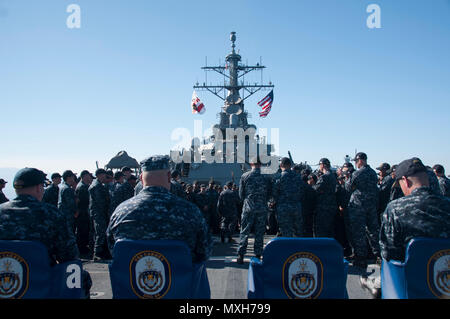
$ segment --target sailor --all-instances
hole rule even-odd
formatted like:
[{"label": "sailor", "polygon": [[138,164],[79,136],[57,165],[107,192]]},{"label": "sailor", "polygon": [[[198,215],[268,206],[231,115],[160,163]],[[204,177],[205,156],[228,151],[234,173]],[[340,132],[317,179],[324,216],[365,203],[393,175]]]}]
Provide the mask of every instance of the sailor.
[{"label": "sailor", "polygon": [[91,228],[91,221],[89,215],[89,194],[88,190],[91,183],[92,183],[93,177],[89,171],[83,170],[80,174],[80,180],[75,189],[75,193],[77,200],[77,208],[78,216],[75,221],[76,232],[75,230],[78,247],[81,254],[86,254],[90,252],[88,248],[90,240]]},{"label": "sailor", "polygon": [[218,215],[217,210],[217,206],[220,193],[219,194],[215,188],[215,181],[211,180],[206,191],[206,192],[208,199],[208,214],[210,219],[210,223],[211,229],[213,234],[219,234],[220,232],[220,224]]},{"label": "sailor", "polygon": [[389,171],[388,172],[394,181],[390,191],[389,201],[391,201],[400,198],[404,196],[399,184],[395,177],[395,171],[398,165],[393,165]]},{"label": "sailor", "polygon": [[0,179],[0,204],[4,203],[9,201],[9,199],[7,198],[3,192],[3,188],[4,189],[7,182],[7,181],[3,180],[5,179]]},{"label": "sailor", "polygon": [[350,227],[350,231],[351,237],[350,242],[353,248],[355,257],[353,265],[361,271],[365,271],[367,267],[367,262],[368,250],[366,236],[366,229],[367,229],[372,250],[375,257],[379,258],[380,254],[380,250],[378,241],[379,231],[379,225],[376,211],[378,199],[377,174],[367,163],[367,155],[362,152],[358,152],[354,159],[357,169],[346,181],[346,189],[351,194],[348,206],[348,212]]},{"label": "sailor", "polygon": [[110,198],[108,190],[104,185],[107,179],[107,172],[103,169],[97,169],[95,173],[96,178],[89,187],[89,213],[94,225],[94,255],[93,257],[94,261],[104,259],[112,259],[107,248],[106,233],[110,215],[109,214]]},{"label": "sailor", "polygon": [[194,201],[202,213],[208,226],[208,229],[210,229],[211,223],[211,217],[209,213],[209,200],[208,196],[206,192],[206,185],[202,184],[201,183],[200,189],[201,190],[197,193],[194,192]]},{"label": "sailor", "polygon": [[68,223],[69,229],[75,232],[75,220],[78,216],[77,210],[75,190],[74,189],[76,185],[76,176],[71,170],[67,170],[62,174],[63,182],[59,192],[58,199],[58,208],[66,217]]},{"label": "sailor", "polygon": [[304,200],[305,194],[305,188],[304,183],[300,176],[290,169],[292,165],[290,158],[285,157],[281,159],[280,167],[282,171],[279,179],[276,180],[273,189],[273,197],[275,202],[277,215],[277,220],[280,232],[283,237],[299,237],[303,236],[302,206],[301,202]]},{"label": "sailor", "polygon": [[271,181],[261,173],[261,163],[258,157],[250,162],[252,170],[245,173],[241,176],[239,188],[239,196],[243,203],[241,223],[240,240],[238,251],[237,263],[242,264],[247,249],[249,233],[254,226],[255,239],[254,244],[254,253],[257,258],[261,258],[263,250],[263,240],[266,224],[268,209],[267,203],[271,194]]},{"label": "sailor", "polygon": [[127,181],[131,176],[132,175],[132,171],[130,167],[126,166],[122,168],[121,171],[124,176],[124,181]]},{"label": "sailor", "polygon": [[233,242],[232,236],[236,227],[238,219],[238,213],[239,199],[235,195],[235,194],[232,190],[233,182],[229,181],[225,186],[225,188],[220,194],[217,203],[217,210],[221,220],[220,225],[220,230],[221,242],[224,243],[226,237],[229,243]]},{"label": "sailor", "polygon": [[443,166],[439,164],[437,164],[433,166],[433,170],[438,179],[440,189],[443,196],[450,197],[450,181],[445,175],[445,170]]},{"label": "sailor", "polygon": [[[46,174],[35,168],[25,168],[18,171],[15,176],[13,183],[17,196],[15,199],[0,205],[0,240],[14,240],[37,241],[45,245],[48,251],[48,255],[51,265],[68,261],[74,260],[79,258],[79,253],[73,232],[68,231],[66,217],[53,205],[41,202],[44,192],[44,185],[46,178]],[[86,298],[89,298],[89,290],[92,284],[91,278],[87,272],[83,270],[82,277],[82,285]]]},{"label": "sailor", "polygon": [[117,207],[118,206],[123,202],[129,199],[134,196],[134,187],[136,186],[137,178],[133,175],[131,175],[125,182],[119,185],[117,189],[113,192],[113,195],[111,199],[110,212],[111,215]]},{"label": "sailor", "polygon": [[336,187],[337,182],[335,176],[331,172],[331,163],[326,157],[319,160],[319,176],[316,183],[312,186],[317,195],[317,202],[314,219],[314,237],[334,237],[334,225],[335,215],[337,214]]},{"label": "sailor", "polygon": [[[143,185],[141,180],[139,180],[134,189],[134,193],[135,197],[143,188]],[[140,177],[141,179],[141,174]]]},{"label": "sailor", "polygon": [[114,192],[115,191],[116,191],[119,186],[123,184],[125,180],[125,175],[120,171],[118,171],[114,173],[114,180],[112,188],[112,192],[111,197]]},{"label": "sailor", "polygon": [[51,204],[57,207],[58,205],[59,188],[58,186],[61,182],[61,180],[62,176],[58,173],[53,173],[51,176],[51,180],[52,182],[45,190],[43,198],[43,202]]},{"label": "sailor", "polygon": [[[379,242],[383,259],[404,262],[405,257],[406,247],[410,240],[415,237],[438,238],[450,238],[450,199],[442,196],[434,194],[429,185],[427,169],[419,158],[413,158],[402,161],[396,169],[396,178],[405,196],[389,203],[382,217]],[[375,276],[372,280],[362,277],[361,284],[371,292],[374,297],[380,295],[380,278]]]},{"label": "sailor", "polygon": [[171,174],[171,179],[170,192],[182,198],[185,198],[185,194],[183,188],[179,182],[180,176],[181,175],[179,171],[178,170],[174,170]]},{"label": "sailor", "polygon": [[389,173],[390,167],[389,163],[383,163],[375,169],[380,170],[378,174],[379,178],[378,186],[379,190],[379,198],[377,211],[378,215],[378,220],[381,221],[381,216],[385,209],[389,201],[390,193],[393,183],[394,185],[394,180]]},{"label": "sailor", "polygon": [[112,253],[116,241],[121,239],[140,240],[153,240],[164,239],[185,241],[190,248],[193,262],[205,261],[209,258],[211,251],[211,240],[206,223],[199,209],[191,203],[169,192],[170,184],[169,156],[152,156],[141,161],[143,190],[136,196],[118,206],[112,216],[107,231],[109,248]]},{"label": "sailor", "polygon": [[429,178],[429,182],[431,190],[437,195],[442,195],[441,189],[440,188],[439,181],[436,175],[433,170],[430,166],[426,166],[427,170],[426,172],[427,172]]},{"label": "sailor", "polygon": [[106,173],[106,178],[103,184],[106,189],[108,190],[109,196],[111,198],[113,193],[115,189],[115,187],[114,174],[112,170],[107,170]]},{"label": "sailor", "polygon": [[[304,237],[313,237],[313,220],[314,212],[316,204],[316,192],[308,182],[308,177],[311,171],[304,168],[302,169],[297,165],[294,166],[294,171],[300,175],[304,184],[303,184],[305,189],[304,193],[304,197],[302,203],[302,220],[303,228],[302,232]],[[312,176],[316,177],[315,175]]]}]

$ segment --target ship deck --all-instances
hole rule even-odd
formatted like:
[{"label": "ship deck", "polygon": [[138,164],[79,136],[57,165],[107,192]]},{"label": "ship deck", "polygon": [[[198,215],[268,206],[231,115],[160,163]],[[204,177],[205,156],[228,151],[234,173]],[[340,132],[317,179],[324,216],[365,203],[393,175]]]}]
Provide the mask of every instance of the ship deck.
[{"label": "ship deck", "polygon": [[[236,264],[236,254],[238,245],[239,235],[233,237],[236,243],[220,243],[220,239],[216,236],[213,237],[215,243],[212,256],[207,262],[207,270],[211,291],[211,299],[247,299],[247,278],[249,261],[253,254],[253,240],[250,236],[247,254],[242,265]],[[112,293],[108,269],[108,262],[94,262],[84,259],[83,266],[90,274],[93,281],[93,285],[91,289],[91,299],[112,299]],[[371,299],[371,295],[365,290],[361,288],[358,276],[350,263],[347,279],[347,288],[349,299]],[[368,270],[371,276],[378,275],[380,271],[380,267],[375,264],[369,264]],[[265,244],[274,237],[266,235],[264,239]]]}]

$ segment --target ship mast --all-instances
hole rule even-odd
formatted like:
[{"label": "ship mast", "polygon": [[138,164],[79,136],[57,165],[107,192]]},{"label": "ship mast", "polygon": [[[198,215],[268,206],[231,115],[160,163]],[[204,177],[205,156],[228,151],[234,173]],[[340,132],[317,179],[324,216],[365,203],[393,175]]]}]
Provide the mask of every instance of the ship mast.
[{"label": "ship mast", "polygon": [[[229,127],[241,127],[246,130],[249,127],[254,127],[254,125],[248,125],[247,120],[247,112],[244,112],[244,101],[258,91],[263,90],[273,89],[274,85],[271,83],[265,84],[261,83],[249,84],[245,84],[242,80],[239,84],[239,80],[248,73],[257,70],[262,71],[265,67],[258,63],[255,65],[246,65],[240,64],[241,56],[235,51],[236,32],[231,32],[230,38],[232,51],[226,57],[226,66],[206,66],[201,68],[207,72],[214,71],[222,75],[228,82],[225,80],[223,85],[208,85],[205,80],[202,86],[198,84],[194,85],[194,89],[202,90],[206,90],[212,93],[216,96],[224,101],[224,105],[221,112],[219,113],[221,120],[220,124],[215,126],[223,130]],[[224,98],[219,94],[224,93]],[[239,92],[242,90],[242,98]]]}]

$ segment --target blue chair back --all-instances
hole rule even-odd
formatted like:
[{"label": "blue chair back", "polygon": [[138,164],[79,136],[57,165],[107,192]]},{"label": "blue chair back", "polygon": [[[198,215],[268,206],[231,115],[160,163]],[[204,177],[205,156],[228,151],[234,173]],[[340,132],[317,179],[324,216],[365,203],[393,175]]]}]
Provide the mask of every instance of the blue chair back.
[{"label": "blue chair back", "polygon": [[190,250],[185,242],[172,240],[120,240],[114,245],[113,260],[109,267],[113,298],[128,299],[140,298],[145,299],[178,299],[193,298],[210,299],[210,288],[207,276],[205,262],[193,264]]},{"label": "blue chair back", "polygon": [[42,243],[30,241],[10,241],[0,240],[0,299],[4,298],[13,299],[37,299],[50,298],[77,299],[82,297],[83,293],[81,287],[82,281],[81,277],[82,267],[81,261],[76,260],[60,264],[51,267],[47,249]]},{"label": "blue chair back", "polygon": [[344,260],[342,247],[337,241],[331,238],[275,238],[268,243],[264,249],[262,262],[253,257],[250,262],[248,280],[248,298],[258,298],[281,299],[289,298],[294,299],[337,298],[348,298],[346,286],[348,263]]},{"label": "blue chair back", "polygon": [[405,262],[391,260],[391,261],[383,260],[381,272],[382,298],[389,299],[415,299],[438,298],[450,298],[450,239],[414,238],[407,245],[405,257]]}]

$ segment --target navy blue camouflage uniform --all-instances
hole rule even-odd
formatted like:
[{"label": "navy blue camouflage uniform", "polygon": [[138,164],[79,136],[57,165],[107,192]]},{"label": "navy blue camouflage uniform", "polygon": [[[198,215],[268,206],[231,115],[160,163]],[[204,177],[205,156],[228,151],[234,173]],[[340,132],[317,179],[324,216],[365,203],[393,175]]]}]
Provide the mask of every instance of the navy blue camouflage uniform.
[{"label": "navy blue camouflage uniform", "polygon": [[390,200],[390,195],[392,187],[395,181],[394,180],[391,176],[390,174],[385,176],[384,176],[380,184],[378,185],[379,189],[379,198],[377,212],[378,210],[378,220],[381,221],[381,216]]},{"label": "navy blue camouflage uniform", "polygon": [[74,234],[75,231],[75,214],[77,210],[76,203],[76,198],[74,189],[70,185],[65,182],[62,182],[62,186],[60,189],[58,199],[58,208],[66,217],[69,227]]},{"label": "navy blue camouflage uniform", "polygon": [[268,200],[271,195],[271,181],[261,173],[261,168],[253,168],[252,170],[245,173],[241,176],[239,190],[239,196],[243,203],[241,222],[240,241],[238,251],[238,255],[245,255],[248,244],[248,238],[253,225],[255,233],[254,250],[255,255],[262,255],[263,249],[263,239],[265,231],[268,208],[267,204]]},{"label": "navy blue camouflage uniform", "polygon": [[[47,248],[49,260],[51,265],[79,259],[79,252],[73,232],[69,231],[66,216],[63,214],[53,205],[39,201],[31,195],[18,195],[15,199],[6,203],[0,205],[0,240],[12,240],[35,241],[42,243]],[[83,269],[82,276],[82,286],[86,296],[89,296],[89,291],[92,285],[92,281],[88,272]]]},{"label": "navy blue camouflage uniform", "polygon": [[296,236],[299,237],[303,236],[302,205],[301,203],[305,197],[305,184],[301,178],[302,177],[290,169],[282,172],[279,179],[276,180],[273,187],[273,197],[275,202],[278,226],[283,237],[292,237]]},{"label": "navy blue camouflage uniform", "polygon": [[171,180],[170,191],[172,193],[184,199],[185,197],[185,193],[183,188],[181,184],[176,180],[172,178]]},{"label": "navy blue camouflage uniform", "polygon": [[56,208],[58,205],[59,187],[53,183],[46,188],[45,187],[44,195],[42,201],[46,203],[54,205]]},{"label": "navy blue camouflage uniform", "polygon": [[99,256],[108,252],[107,250],[106,231],[109,222],[110,216],[110,212],[109,208],[110,204],[110,198],[108,189],[101,183],[96,178],[90,186],[88,190],[89,192],[89,211],[90,217],[93,221],[94,227],[94,255]]},{"label": "navy blue camouflage uniform", "polygon": [[450,199],[450,180],[444,176],[440,177],[438,177],[438,180],[441,193],[442,196],[449,197]]},{"label": "navy blue camouflage uniform", "polygon": [[336,187],[337,182],[334,174],[327,170],[327,172],[318,177],[317,183],[312,187],[316,191],[317,199],[314,217],[314,237],[334,237],[334,223],[337,212]]},{"label": "navy blue camouflage uniform", "polygon": [[355,256],[355,260],[359,262],[358,266],[367,267],[368,246],[367,248],[366,228],[368,232],[369,239],[374,255],[379,257],[380,251],[378,240],[379,236],[379,224],[377,216],[378,189],[377,184],[378,179],[376,173],[369,165],[365,165],[354,172],[349,180],[346,181],[346,190],[351,193],[348,207],[348,211],[351,237],[350,242],[354,250]]},{"label": "navy blue camouflage uniform", "polygon": [[93,244],[93,225],[89,215],[89,185],[84,183],[81,180],[77,185],[75,190],[75,194],[77,199],[77,206],[78,216],[75,221],[77,243],[81,253],[89,246]]},{"label": "navy blue camouflage uniform", "polygon": [[125,183],[119,184],[118,185],[118,186],[113,193],[112,198],[111,196],[110,215],[111,215],[118,206],[118,205],[134,196],[134,189],[131,184],[127,181],[123,182]]},{"label": "navy blue camouflage uniform", "polygon": [[407,243],[414,237],[445,238],[450,238],[450,200],[440,195],[434,194],[430,187],[422,186],[412,191],[410,195],[393,201],[389,203],[382,217],[382,222],[379,241],[381,250],[381,256],[387,260],[395,260],[404,261]]},{"label": "navy blue camouflage uniform", "polygon": [[221,220],[220,222],[221,234],[222,237],[231,239],[237,224],[238,219],[238,215],[239,199],[233,191],[229,189],[224,189],[220,194],[217,203],[217,210]]},{"label": "navy blue camouflage uniform", "polygon": [[152,186],[146,187],[137,195],[119,205],[112,216],[107,231],[109,248],[112,253],[115,242],[121,239],[140,240],[181,240],[186,242],[191,251],[192,258],[193,262],[205,261],[209,258],[211,251],[211,238],[204,219],[201,213],[197,207],[191,203],[171,193],[163,187]]}]

